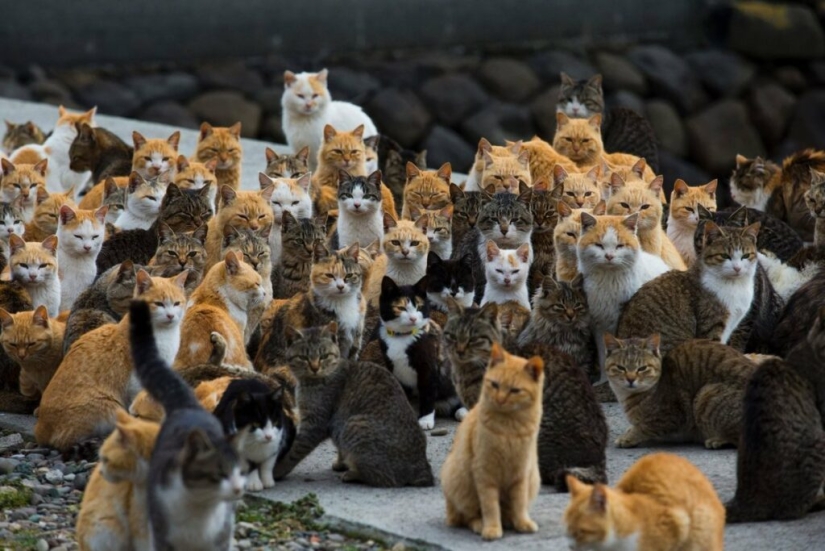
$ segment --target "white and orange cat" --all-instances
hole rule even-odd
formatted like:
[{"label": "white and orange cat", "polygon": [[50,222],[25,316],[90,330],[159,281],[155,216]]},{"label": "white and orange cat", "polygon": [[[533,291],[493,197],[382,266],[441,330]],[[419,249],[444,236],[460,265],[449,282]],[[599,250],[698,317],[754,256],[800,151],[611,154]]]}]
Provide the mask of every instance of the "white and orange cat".
[{"label": "white and orange cat", "polygon": [[486,282],[484,294],[481,303],[481,307],[489,302],[502,304],[512,300],[530,311],[531,307],[527,283],[530,267],[531,248],[529,243],[522,244],[518,249],[510,250],[501,250],[493,240],[486,242],[486,260],[485,264]]},{"label": "white and orange cat", "polygon": [[19,163],[16,165],[5,159],[1,159],[2,171],[2,178],[0,182],[0,191],[2,191],[2,201],[8,203],[16,203],[22,209],[24,222],[28,223],[32,220],[37,202],[38,190],[45,189],[45,184],[48,165],[48,160],[44,160],[32,165],[23,164]]},{"label": "white and orange cat", "polygon": [[10,256],[9,263],[12,280],[17,281],[24,287],[31,297],[33,308],[42,305],[46,307],[49,317],[55,318],[59,316],[61,297],[61,282],[59,276],[57,253],[58,245],[58,238],[55,234],[47,238],[41,243],[28,243],[16,235],[11,235],[9,240]]},{"label": "white and orange cat", "polygon": [[108,207],[103,206],[94,211],[74,210],[65,204],[60,210],[58,228],[58,248],[57,255],[61,278],[61,297],[60,310],[70,310],[76,298],[93,283],[97,274],[96,259],[101,249],[105,236],[105,226]]},{"label": "white and orange cat", "polygon": [[219,186],[216,182],[216,172],[218,164],[218,158],[213,158],[205,163],[190,161],[184,155],[179,155],[177,159],[177,170],[173,182],[182,190],[198,190],[204,188],[209,188],[209,203],[214,207],[216,203],[216,199]]},{"label": "white and orange cat", "polygon": [[273,215],[273,225],[269,236],[269,240],[271,261],[273,266],[280,264],[282,252],[282,221],[284,212],[288,212],[297,220],[312,217],[313,211],[312,200],[310,195],[311,187],[311,173],[306,173],[298,178],[271,178],[263,173],[259,173],[259,182],[262,190],[273,188],[269,200]]},{"label": "white and orange cat", "polygon": [[124,210],[115,223],[115,227],[122,230],[139,229],[149,229],[157,218],[161,203],[166,192],[166,185],[162,183],[160,179],[147,179],[136,171],[131,173],[127,188],[127,196]]},{"label": "white and orange cat", "polygon": [[696,252],[694,242],[694,235],[699,222],[699,205],[714,213],[717,208],[716,194],[717,186],[717,179],[703,185],[690,187],[682,179],[676,179],[670,201],[670,212],[667,224],[667,234],[687,265],[693,264],[696,259]]},{"label": "white and orange cat", "polygon": [[147,180],[156,180],[164,186],[172,182],[177,170],[176,160],[178,156],[178,147],[180,139],[180,132],[176,131],[166,139],[147,139],[136,131],[132,134],[134,146],[134,151],[132,165],[132,170],[135,171]]}]

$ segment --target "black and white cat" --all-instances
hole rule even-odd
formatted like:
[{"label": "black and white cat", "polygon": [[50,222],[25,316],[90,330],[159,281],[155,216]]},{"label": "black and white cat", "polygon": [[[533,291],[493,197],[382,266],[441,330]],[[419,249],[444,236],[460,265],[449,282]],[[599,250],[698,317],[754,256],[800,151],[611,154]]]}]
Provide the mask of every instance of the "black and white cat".
[{"label": "black and white cat", "polygon": [[431,307],[443,312],[448,313],[447,298],[450,297],[457,301],[462,307],[470,307],[473,303],[475,284],[472,260],[470,256],[466,255],[459,259],[449,260],[443,260],[437,253],[431,252],[428,255],[427,278],[428,282],[427,289],[427,297]]},{"label": "black and white cat", "polygon": [[274,390],[262,381],[254,379],[238,379],[231,382],[226,389],[213,413],[220,420],[225,432],[241,460],[244,470],[248,472],[246,491],[257,491],[274,486],[273,470],[277,460],[290,446],[296,431],[293,419],[288,415],[283,399],[283,389]]}]

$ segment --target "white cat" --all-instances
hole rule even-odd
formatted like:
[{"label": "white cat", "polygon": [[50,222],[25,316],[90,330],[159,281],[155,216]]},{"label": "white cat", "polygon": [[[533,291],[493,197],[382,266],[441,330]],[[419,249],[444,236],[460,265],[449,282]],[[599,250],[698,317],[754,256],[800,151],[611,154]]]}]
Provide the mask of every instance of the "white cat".
[{"label": "white cat", "polygon": [[524,243],[516,250],[500,249],[493,240],[486,242],[486,260],[485,264],[486,276],[485,291],[481,303],[481,307],[489,302],[500,304],[510,301],[515,301],[529,310],[531,307],[527,285],[530,263],[531,248],[529,243]]},{"label": "white cat", "polygon": [[271,178],[263,173],[259,173],[259,182],[261,189],[265,189],[274,184],[274,188],[270,200],[270,204],[274,215],[273,226],[269,235],[270,253],[272,265],[279,266],[282,253],[282,221],[284,212],[288,212],[297,220],[312,217],[313,211],[312,199],[309,194],[311,182],[311,172],[307,172],[298,179],[276,178]]},{"label": "white cat", "polygon": [[12,234],[16,235],[22,238],[25,232],[25,224],[22,217],[22,212],[18,207],[19,201],[15,203],[3,203],[0,207],[0,249],[5,257],[7,264],[10,256],[9,240]]},{"label": "white cat", "polygon": [[162,200],[166,192],[166,187],[157,180],[145,180],[138,172],[133,172],[130,177],[127,189],[127,196],[124,210],[114,225],[122,230],[135,229],[149,229],[157,218]]},{"label": "white cat", "polygon": [[338,192],[338,215],[337,226],[338,248],[348,247],[354,243],[358,243],[363,249],[376,241],[380,241],[384,234],[381,188],[381,173],[377,171],[371,173],[367,178],[366,184],[361,178],[354,178],[342,171]]},{"label": "white cat", "polygon": [[58,244],[57,257],[60,268],[61,290],[60,311],[70,310],[76,298],[94,282],[97,272],[96,259],[102,247],[105,235],[105,223],[108,206],[102,206],[95,211],[93,216],[84,215],[80,216],[68,205],[64,205],[60,208],[58,224]]},{"label": "white cat", "polygon": [[784,302],[787,302],[792,295],[802,286],[813,278],[819,271],[819,267],[818,263],[812,261],[806,264],[800,269],[795,268],[784,263],[772,254],[767,252],[757,252],[758,259],[760,264],[767,273],[769,279],[774,289]]},{"label": "white cat", "polygon": [[327,87],[328,70],[324,69],[317,73],[309,73],[305,72],[296,74],[290,71],[284,73],[285,89],[282,98],[283,131],[292,150],[296,152],[308,146],[310,150],[309,161],[310,170],[316,170],[318,161],[317,157],[323,138],[323,127],[328,124],[337,129],[351,129],[364,124],[364,137],[368,138],[378,134],[375,125],[359,106],[350,103],[332,100]]}]

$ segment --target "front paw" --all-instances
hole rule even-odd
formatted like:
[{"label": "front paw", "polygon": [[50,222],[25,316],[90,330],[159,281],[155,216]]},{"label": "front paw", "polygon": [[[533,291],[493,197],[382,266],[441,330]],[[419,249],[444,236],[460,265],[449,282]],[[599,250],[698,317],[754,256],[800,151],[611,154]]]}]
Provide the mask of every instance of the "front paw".
[{"label": "front paw", "polygon": [[487,541],[496,540],[502,538],[503,534],[503,529],[499,524],[494,526],[484,526],[481,533],[482,538]]},{"label": "front paw", "polygon": [[455,419],[458,421],[463,421],[469,412],[467,408],[462,406],[462,407],[458,409],[455,413]]},{"label": "front paw", "polygon": [[726,440],[722,438],[708,438],[704,443],[706,449],[719,449],[731,444],[731,443]]},{"label": "front paw", "polygon": [[250,492],[254,492],[261,491],[264,487],[256,471],[254,471],[248,476],[246,486],[246,490]]},{"label": "front paw", "polygon": [[273,477],[271,472],[265,472],[260,477],[263,489],[275,487],[275,481]]},{"label": "front paw", "polygon": [[435,423],[435,412],[431,412],[430,414],[420,417],[418,421],[420,427],[424,430],[433,430]]},{"label": "front paw", "polygon": [[615,443],[617,447],[622,448],[632,448],[637,446],[642,440],[630,429],[622,435],[616,439]]},{"label": "front paw", "polygon": [[534,533],[538,531],[538,525],[534,521],[529,518],[526,518],[515,521],[513,526],[516,531],[522,533]]}]

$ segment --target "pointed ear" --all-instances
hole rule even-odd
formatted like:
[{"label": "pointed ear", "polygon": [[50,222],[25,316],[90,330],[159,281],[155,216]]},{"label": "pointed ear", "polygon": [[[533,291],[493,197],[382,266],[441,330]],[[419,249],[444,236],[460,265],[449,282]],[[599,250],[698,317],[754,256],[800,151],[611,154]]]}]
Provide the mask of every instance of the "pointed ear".
[{"label": "pointed ear", "polygon": [[660,334],[656,333],[646,339],[645,344],[646,349],[652,353],[657,357],[661,356],[660,355]]},{"label": "pointed ear", "polygon": [[229,251],[224,258],[226,270],[230,275],[237,275],[241,267],[242,257],[240,258],[236,255],[235,251]]},{"label": "pointed ear", "polygon": [[94,216],[100,224],[105,224],[105,220],[109,209],[109,205],[103,205],[94,212]]},{"label": "pointed ear", "polygon": [[41,244],[43,247],[53,255],[56,255],[58,244],[58,237],[55,235],[51,235],[44,240]]},{"label": "pointed ear", "polygon": [[596,484],[593,488],[588,504],[591,511],[599,513],[605,513],[607,509],[607,496],[606,487],[601,484]]},{"label": "pointed ear", "polygon": [[299,340],[303,337],[301,331],[295,328],[288,324],[285,328],[285,338],[287,347],[291,346],[295,342]]},{"label": "pointed ear", "polygon": [[562,128],[567,125],[570,121],[569,117],[563,112],[556,112],[557,129]]},{"label": "pointed ear", "polygon": [[586,232],[596,225],[597,219],[589,214],[582,211],[581,216],[581,230],[582,234]]},{"label": "pointed ear", "polygon": [[662,191],[664,182],[664,178],[661,174],[651,181],[648,185],[648,189],[652,191],[658,195]]},{"label": "pointed ear", "polygon": [[493,302],[489,302],[482,306],[479,312],[479,317],[485,320],[490,323],[496,327],[498,327],[498,319],[499,311],[498,304]]},{"label": "pointed ear", "polygon": [[450,195],[452,203],[455,204],[459,200],[464,197],[464,191],[457,185],[451,182],[450,187]]},{"label": "pointed ear", "polygon": [[297,179],[296,184],[300,187],[306,192],[309,193],[311,185],[312,174],[311,172],[307,172]]},{"label": "pointed ear", "polygon": [[747,226],[742,230],[742,235],[747,237],[751,239],[756,243],[758,239],[759,232],[761,227],[761,222],[757,222]]},{"label": "pointed ear", "polygon": [[601,90],[602,86],[602,74],[594,74],[588,81],[588,85],[596,89]]},{"label": "pointed ear", "polygon": [[173,147],[176,152],[177,152],[181,134],[180,131],[176,131],[167,139],[167,143]]},{"label": "pointed ear", "polygon": [[265,148],[265,153],[266,163],[269,164],[273,162],[274,160],[279,159],[279,155],[272,149],[268,147]]},{"label": "pointed ear", "polygon": [[704,226],[703,244],[706,245],[712,242],[718,238],[724,236],[724,232],[717,224],[712,221],[707,221]]},{"label": "pointed ear", "polygon": [[451,163],[445,162],[438,170],[436,174],[437,176],[448,184],[449,184],[451,180],[452,170]]},{"label": "pointed ear", "polygon": [[727,225],[736,225],[742,227],[748,225],[748,212],[746,206],[741,206],[736,210],[729,216],[727,221]]},{"label": "pointed ear", "polygon": [[713,220],[714,218],[713,213],[701,204],[697,205],[698,216],[699,220]]},{"label": "pointed ear", "polygon": [[352,134],[356,137],[360,139],[363,139],[363,134],[365,129],[363,124],[361,124],[352,131]]},{"label": "pointed ear", "polygon": [[242,128],[242,124],[240,121],[235,123],[228,128],[228,132],[236,139],[240,139]]},{"label": "pointed ear", "polygon": [[68,223],[76,218],[76,214],[74,210],[69,206],[64,204],[60,207],[59,212],[59,220],[60,224],[64,225]]},{"label": "pointed ear", "polygon": [[448,316],[458,316],[462,315],[464,311],[464,307],[456,300],[451,296],[447,296],[445,300],[448,311]]},{"label": "pointed ear", "polygon": [[291,71],[287,70],[284,73],[284,80],[285,88],[287,88],[293,83],[297,80],[295,75],[296,74]]},{"label": "pointed ear", "polygon": [[385,275],[382,280],[381,287],[381,296],[385,297],[393,295],[398,292],[398,286],[394,280],[390,277]]},{"label": "pointed ear", "polygon": [[118,190],[118,186],[113,177],[107,177],[104,184],[104,197],[108,197],[114,193]]},{"label": "pointed ear", "polygon": [[407,179],[410,180],[420,175],[421,171],[414,163],[408,161],[405,166],[406,174]]},{"label": "pointed ear", "polygon": [[564,72],[560,72],[560,80],[563,86],[575,86],[576,82],[574,79]]},{"label": "pointed ear", "polygon": [[522,197],[531,197],[532,188],[523,181],[519,179],[518,182],[518,194]]},{"label": "pointed ear", "polygon": [[568,490],[571,495],[573,499],[577,498],[589,485],[582,482],[577,478],[571,474],[567,474],[565,478],[566,483]]},{"label": "pointed ear", "polygon": [[486,254],[487,262],[490,262],[500,254],[500,250],[496,243],[492,240],[488,240],[486,244]]},{"label": "pointed ear", "polygon": [[583,284],[584,282],[584,277],[581,273],[577,273],[577,274],[574,278],[570,283],[570,285],[574,288],[579,290],[583,290],[584,286]]},{"label": "pointed ear", "polygon": [[492,145],[487,139],[482,137],[479,142],[477,150],[477,158],[483,158],[483,154],[486,150],[486,152],[492,151]]},{"label": "pointed ear", "polygon": [[297,159],[298,159],[304,163],[306,163],[308,159],[310,150],[308,145],[304,147],[295,155]]},{"label": "pointed ear", "polygon": [[601,174],[601,167],[600,165],[596,165],[586,173],[586,177],[597,182]]},{"label": "pointed ear", "polygon": [[491,196],[491,197],[497,193],[496,186],[493,184],[491,184],[486,187],[484,191]]},{"label": "pointed ear", "polygon": [[622,348],[622,343],[609,332],[605,332],[603,335],[603,341],[605,349],[608,353],[613,352]]},{"label": "pointed ear", "polygon": [[183,155],[179,155],[176,161],[177,171],[182,172],[187,169],[188,169],[190,165],[188,159]]},{"label": "pointed ear", "polygon": [[205,246],[206,240],[208,233],[208,226],[205,222],[195,230],[192,235],[192,238],[199,242]]},{"label": "pointed ear", "polygon": [[561,286],[552,275],[545,275],[542,280],[541,285],[542,288],[551,290],[553,289],[557,289]]},{"label": "pointed ear", "polygon": [[153,283],[151,277],[148,272],[143,269],[139,269],[136,275],[136,296],[142,295],[152,287]]},{"label": "pointed ear", "polygon": [[689,188],[685,181],[681,179],[677,179],[674,184],[673,195],[677,198],[681,197],[688,193]]},{"label": "pointed ear", "polygon": [[415,294],[419,296],[426,297],[428,286],[429,279],[427,275],[425,275],[415,283],[413,289],[414,287]]},{"label": "pointed ear", "polygon": [[707,194],[713,198],[715,198],[715,194],[717,189],[718,181],[716,178],[704,186],[704,190]]},{"label": "pointed ear", "polygon": [[382,174],[381,170],[377,170],[368,175],[367,179],[368,183],[375,186],[380,189],[383,184],[382,181],[383,174]]},{"label": "pointed ear", "polygon": [[550,186],[547,180],[542,177],[534,182],[532,187],[533,191],[540,192],[546,192],[550,190]]},{"label": "pointed ear", "polygon": [[621,223],[627,228],[635,232],[638,222],[638,212],[624,218]]},{"label": "pointed ear", "polygon": [[397,227],[397,222],[394,217],[393,217],[388,213],[384,212],[383,217],[383,224],[384,232],[387,233],[391,229]]},{"label": "pointed ear", "polygon": [[439,211],[439,215],[442,217],[448,219],[446,220],[451,220],[454,212],[454,205],[450,204]]},{"label": "pointed ear", "polygon": [[572,215],[573,211],[571,207],[562,201],[557,201],[556,209],[558,215],[560,219],[564,219]]},{"label": "pointed ear", "polygon": [[611,195],[617,191],[625,186],[625,182],[623,178],[615,172],[611,174],[610,184],[611,190]]},{"label": "pointed ear", "polygon": [[739,168],[744,164],[748,162],[748,159],[742,155],[741,154],[737,154],[735,158],[736,164],[736,168]]},{"label": "pointed ear", "polygon": [[15,165],[10,161],[5,158],[0,158],[0,165],[2,165],[2,169],[3,175],[7,176],[12,173],[15,169]]},{"label": "pointed ear", "polygon": [[213,129],[212,125],[205,121],[201,124],[200,128],[199,141],[201,141],[207,137],[213,134]]},{"label": "pointed ear", "polygon": [[643,178],[644,172],[646,168],[646,161],[644,158],[640,158],[633,166],[630,170],[640,178]]},{"label": "pointed ear", "polygon": [[[159,240],[161,244],[171,241],[175,238],[175,233],[171,227],[167,224],[163,222],[160,222],[158,229]],[[230,229],[233,226],[227,225]]]},{"label": "pointed ear", "polygon": [[222,206],[227,206],[231,205],[234,201],[237,195],[235,191],[228,185],[225,184],[221,186],[220,192],[221,202]]},{"label": "pointed ear", "polygon": [[13,317],[9,312],[2,308],[0,308],[0,325],[4,330],[9,327],[14,325],[14,321]]},{"label": "pointed ear", "polygon": [[326,258],[330,255],[329,250],[321,239],[314,242],[313,257],[313,261],[317,262]]},{"label": "pointed ear", "polygon": [[592,214],[595,216],[599,216],[606,215],[606,202],[602,199],[596,204],[592,210]]},{"label": "pointed ear", "polygon": [[360,244],[357,242],[355,242],[346,249],[343,254],[346,256],[348,256],[357,262],[360,260]]},{"label": "pointed ear", "polygon": [[48,168],[48,157],[38,162],[33,166],[33,170],[39,173],[42,177],[46,177],[46,173]]},{"label": "pointed ear", "polygon": [[555,164],[553,171],[553,178],[554,186],[558,186],[563,184],[568,177],[568,172],[559,164]]},{"label": "pointed ear", "polygon": [[415,221],[414,226],[420,229],[425,230],[427,225],[427,220],[426,216],[422,215],[420,210],[415,207],[410,207],[410,219]]},{"label": "pointed ear", "polygon": [[214,449],[214,447],[209,439],[208,435],[200,428],[193,428],[186,437],[185,451],[191,457],[203,454],[208,453]]},{"label": "pointed ear", "polygon": [[37,186],[36,199],[36,204],[39,205],[41,204],[50,197],[49,192],[45,188],[41,186]]},{"label": "pointed ear", "polygon": [[146,138],[136,131],[133,131],[132,135],[135,152],[142,147],[147,142]]},{"label": "pointed ear", "polygon": [[588,120],[588,124],[593,128],[597,130],[601,130],[602,115],[597,113],[589,118]]},{"label": "pointed ear", "polygon": [[128,187],[127,191],[129,195],[135,192],[134,191],[144,183],[144,179],[138,172],[134,171],[129,175]]},{"label": "pointed ear", "polygon": [[530,154],[529,150],[523,150],[518,154],[517,159],[520,165],[525,168],[529,168],[530,158]]},{"label": "pointed ear", "polygon": [[42,327],[48,329],[49,325],[49,318],[48,311],[44,305],[39,305],[35,310],[33,314],[32,321],[34,325]]},{"label": "pointed ear", "polygon": [[524,367],[524,369],[531,377],[534,381],[538,382],[543,374],[544,368],[544,362],[540,356],[534,356],[528,360]]},{"label": "pointed ear", "polygon": [[83,118],[85,118],[91,124],[94,119],[97,110],[97,106],[93,107],[83,114]]},{"label": "pointed ear", "polygon": [[529,261],[531,246],[529,242],[527,242],[518,247],[516,251],[516,256],[520,259],[522,263],[526,263]]},{"label": "pointed ear", "polygon": [[489,364],[491,367],[503,362],[504,362],[505,358],[505,352],[501,344],[497,342],[493,342],[490,353],[490,362]]},{"label": "pointed ear", "polygon": [[259,172],[258,177],[259,185],[261,190],[265,189],[274,184],[274,180],[262,172]]},{"label": "pointed ear", "polygon": [[10,255],[14,255],[21,250],[25,249],[26,243],[23,239],[16,234],[11,234],[9,237]]},{"label": "pointed ear", "polygon": [[339,185],[342,183],[350,183],[353,179],[351,175],[346,171],[342,169],[338,169],[338,181]]},{"label": "pointed ear", "polygon": [[58,107],[58,111],[59,117],[62,117],[67,114],[67,110],[66,109],[63,105],[59,105]]},{"label": "pointed ear", "polygon": [[324,142],[328,142],[334,138],[338,134],[335,128],[328,124],[324,126],[323,132]]},{"label": "pointed ear", "polygon": [[185,270],[173,278],[173,283],[179,287],[180,289],[185,290],[185,285],[188,278],[189,269],[185,269]]}]

